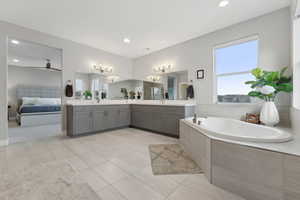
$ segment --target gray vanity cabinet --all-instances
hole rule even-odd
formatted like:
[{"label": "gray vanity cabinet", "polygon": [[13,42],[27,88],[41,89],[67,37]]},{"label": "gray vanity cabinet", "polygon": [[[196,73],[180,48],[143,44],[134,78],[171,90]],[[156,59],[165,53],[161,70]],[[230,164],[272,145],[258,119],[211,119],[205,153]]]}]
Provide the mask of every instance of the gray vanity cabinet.
[{"label": "gray vanity cabinet", "polygon": [[104,130],[108,128],[106,120],[105,112],[103,111],[93,111],[93,131],[99,131]]},{"label": "gray vanity cabinet", "polygon": [[67,136],[74,136],[79,135],[112,129],[128,126],[130,125],[130,112],[129,105],[95,105],[77,106],[73,106],[69,105],[67,108]]},{"label": "gray vanity cabinet", "polygon": [[75,126],[76,134],[80,134],[88,132],[91,132],[93,129],[92,112],[77,112],[76,115],[76,121]]},{"label": "gray vanity cabinet", "polygon": [[119,122],[121,127],[128,126],[129,126],[131,122],[131,118],[130,111],[129,109],[122,109],[124,110],[120,110],[118,114]]},{"label": "gray vanity cabinet", "polygon": [[177,137],[179,136],[179,120],[184,118],[191,117],[195,111],[195,106],[177,106],[155,105],[91,105],[77,106],[67,105],[67,136],[73,136],[91,133],[95,133],[101,131],[123,127],[130,126],[130,125],[134,127],[148,130],[164,134]]},{"label": "gray vanity cabinet", "polygon": [[140,128],[161,133],[177,137],[179,136],[179,120],[185,118],[193,116],[195,110],[195,106],[175,106],[153,105],[131,105],[131,118],[132,120],[131,124],[133,127]]}]

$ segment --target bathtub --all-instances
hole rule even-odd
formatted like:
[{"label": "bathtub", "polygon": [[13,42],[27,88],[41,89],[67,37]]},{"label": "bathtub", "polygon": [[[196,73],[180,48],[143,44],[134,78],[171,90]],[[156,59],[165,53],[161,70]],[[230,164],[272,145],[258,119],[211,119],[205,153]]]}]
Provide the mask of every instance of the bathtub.
[{"label": "bathtub", "polygon": [[293,138],[291,134],[277,128],[268,127],[266,126],[253,124],[234,119],[224,118],[208,117],[210,118],[204,118],[198,119],[201,121],[200,125],[193,124],[197,127],[205,134],[222,139],[234,140],[238,141],[247,142],[254,142],[275,143],[286,142],[292,140]]}]

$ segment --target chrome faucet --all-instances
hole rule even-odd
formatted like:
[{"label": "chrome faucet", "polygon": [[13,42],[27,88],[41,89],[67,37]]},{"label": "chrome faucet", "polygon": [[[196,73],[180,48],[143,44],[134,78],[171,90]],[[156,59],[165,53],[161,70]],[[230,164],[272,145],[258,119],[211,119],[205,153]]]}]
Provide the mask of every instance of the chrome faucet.
[{"label": "chrome faucet", "polygon": [[160,98],[161,104],[165,104],[165,98],[164,94],[165,96],[164,92],[164,88],[162,86],[161,91],[161,100]]},{"label": "chrome faucet", "polygon": [[98,97],[96,97],[97,102],[99,105],[100,101],[100,98]]}]

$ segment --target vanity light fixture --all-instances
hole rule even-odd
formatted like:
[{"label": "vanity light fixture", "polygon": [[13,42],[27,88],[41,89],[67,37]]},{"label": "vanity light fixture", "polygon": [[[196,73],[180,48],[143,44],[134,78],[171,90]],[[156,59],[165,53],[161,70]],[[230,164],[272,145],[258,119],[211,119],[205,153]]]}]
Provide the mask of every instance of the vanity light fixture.
[{"label": "vanity light fixture", "polygon": [[219,7],[223,8],[229,5],[230,1],[229,3],[229,0],[223,0],[219,3]]},{"label": "vanity light fixture", "polygon": [[156,82],[160,81],[161,77],[159,76],[149,75],[151,76],[146,77],[153,82]]},{"label": "vanity light fixture", "polygon": [[101,74],[112,73],[113,72],[113,68],[108,66],[96,65],[94,65],[93,68],[94,70],[101,73]]},{"label": "vanity light fixture", "polygon": [[110,76],[108,76],[107,79],[109,82],[113,83],[121,77],[114,75]]},{"label": "vanity light fixture", "polygon": [[14,44],[18,45],[20,42],[17,40],[13,40],[15,39],[11,40],[11,43]]},{"label": "vanity light fixture", "polygon": [[124,43],[129,44],[131,42],[129,38],[124,38],[123,41]]},{"label": "vanity light fixture", "polygon": [[164,65],[156,67],[154,67],[154,72],[159,73],[163,73],[170,72],[172,68],[172,67],[169,63],[168,65]]}]

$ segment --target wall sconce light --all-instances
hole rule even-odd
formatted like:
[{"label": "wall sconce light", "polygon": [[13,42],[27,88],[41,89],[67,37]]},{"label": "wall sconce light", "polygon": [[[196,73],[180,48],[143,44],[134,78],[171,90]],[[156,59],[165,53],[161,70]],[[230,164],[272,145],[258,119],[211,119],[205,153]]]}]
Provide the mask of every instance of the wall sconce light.
[{"label": "wall sconce light", "polygon": [[172,68],[173,67],[169,64],[167,65],[165,65],[154,67],[154,72],[159,73],[163,73],[170,72]]},{"label": "wall sconce light", "polygon": [[94,70],[101,73],[101,74],[112,73],[113,72],[113,68],[108,66],[96,65],[94,65],[93,68]]},{"label": "wall sconce light", "polygon": [[121,77],[113,75],[112,76],[108,76],[107,79],[109,82],[113,83]]},{"label": "wall sconce light", "polygon": [[146,77],[153,82],[157,82],[161,80],[161,77],[159,76],[149,75],[151,76]]}]

